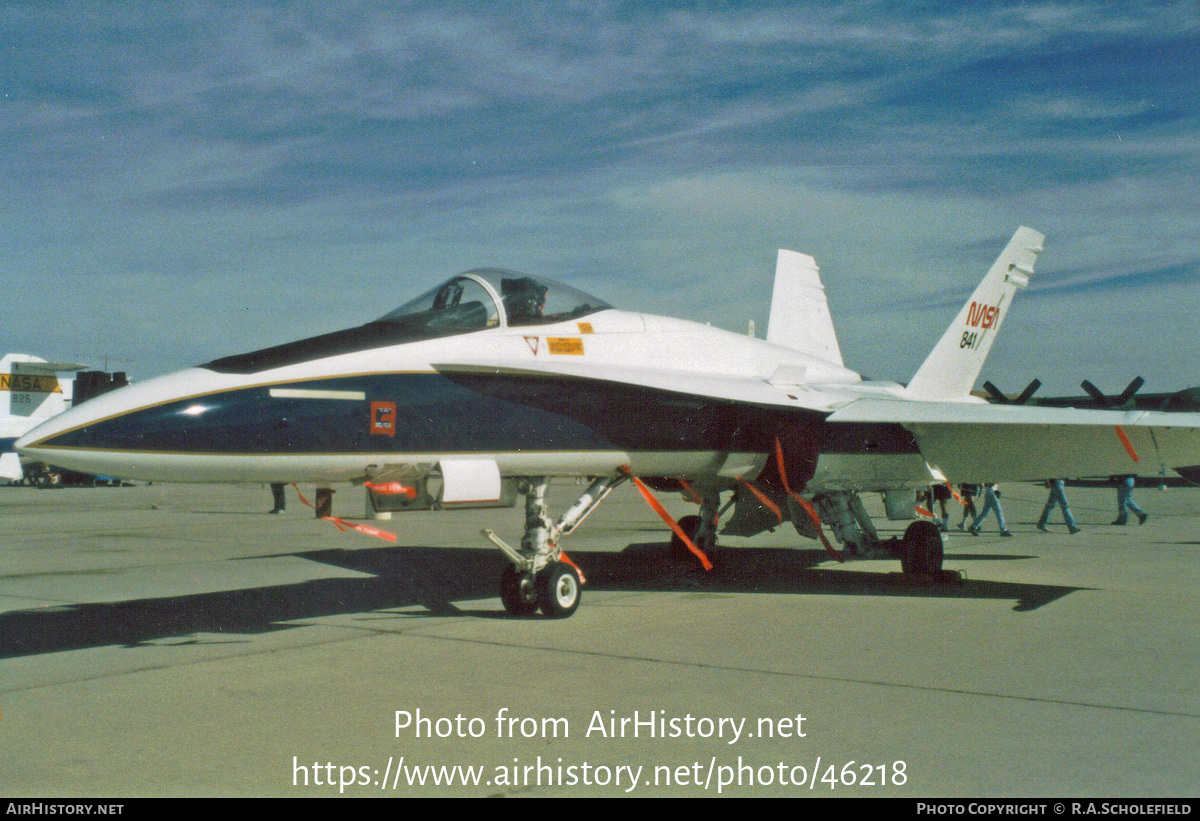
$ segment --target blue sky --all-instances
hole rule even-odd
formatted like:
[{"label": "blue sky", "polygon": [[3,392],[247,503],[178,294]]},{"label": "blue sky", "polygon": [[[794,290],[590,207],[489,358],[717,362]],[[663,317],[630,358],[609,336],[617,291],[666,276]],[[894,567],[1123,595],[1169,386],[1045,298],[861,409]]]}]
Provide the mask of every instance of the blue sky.
[{"label": "blue sky", "polygon": [[627,308],[692,318],[743,332],[752,318],[764,332],[776,248],[787,247],[818,257],[847,364],[873,377],[907,381],[1018,224],[1048,234],[1036,278],[1015,304],[983,376],[1015,391],[1036,375],[1054,392],[1075,392],[1083,377],[1115,391],[1140,373],[1151,391],[1200,384],[1195,320],[1200,303],[1200,18],[1196,3],[781,3],[72,3],[16,1],[0,5],[0,277],[8,296],[0,310],[0,349],[123,367],[137,378],[367,321],[462,269],[497,265],[556,277]]}]

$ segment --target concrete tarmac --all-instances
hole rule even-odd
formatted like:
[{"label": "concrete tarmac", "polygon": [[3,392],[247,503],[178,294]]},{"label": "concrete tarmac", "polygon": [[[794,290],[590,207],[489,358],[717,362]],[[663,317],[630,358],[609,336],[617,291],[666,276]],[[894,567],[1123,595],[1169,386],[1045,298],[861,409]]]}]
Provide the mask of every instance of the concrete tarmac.
[{"label": "concrete tarmac", "polygon": [[[270,517],[268,488],[179,485],[50,490],[0,487],[0,792],[9,796],[660,796],[1195,797],[1200,779],[1200,490],[1138,490],[1137,500],[1151,515],[1145,526],[1114,527],[1114,489],[1068,489],[1083,532],[1070,537],[1059,517],[1044,534],[1033,527],[1047,491],[1037,486],[1009,484],[1002,498],[1015,538],[999,538],[993,519],[978,538],[954,530],[947,536],[946,567],[965,571],[965,583],[933,587],[906,583],[893,560],[836,564],[816,545],[785,529],[751,539],[723,539],[711,574],[668,560],[665,528],[630,487],[621,487],[563,546],[588,576],[581,609],[565,621],[506,617],[496,594],[504,559],[478,533],[489,526],[515,544],[520,536],[521,509],[399,514],[377,525],[400,535],[395,545],[317,521],[289,487],[288,513]],[[362,490],[341,489],[334,513],[361,522]],[[556,485],[552,509],[557,514],[576,487]],[[903,524],[876,519],[882,529],[898,534]],[[675,499],[667,507],[681,516],[691,507]]]}]

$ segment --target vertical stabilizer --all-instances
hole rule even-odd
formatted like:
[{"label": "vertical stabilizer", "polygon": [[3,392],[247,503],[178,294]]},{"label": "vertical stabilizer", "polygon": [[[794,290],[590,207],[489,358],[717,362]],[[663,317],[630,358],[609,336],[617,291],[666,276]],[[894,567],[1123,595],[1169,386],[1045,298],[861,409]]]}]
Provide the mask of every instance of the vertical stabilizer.
[{"label": "vertical stabilizer", "polygon": [[778,253],[777,266],[766,340],[771,343],[805,353],[840,366],[844,365],[824,290],[814,257],[780,248]]},{"label": "vertical stabilizer", "polygon": [[1023,225],[1017,231],[909,384],[905,392],[913,399],[940,400],[961,399],[967,397],[979,375],[1015,293],[1028,284],[1037,256],[1041,252],[1044,235]]},{"label": "vertical stabilizer", "polygon": [[72,385],[59,381],[58,372],[80,370],[87,366],[74,363],[50,362],[27,354],[6,354],[0,360],[0,479],[21,480],[23,473],[14,445],[15,440],[43,421],[67,409]]},{"label": "vertical stabilizer", "polygon": [[66,410],[70,396],[70,383],[63,383],[58,377],[59,372],[80,370],[87,367],[81,364],[62,362],[49,362],[38,357],[24,354],[6,354],[0,360],[0,415],[43,420]]}]

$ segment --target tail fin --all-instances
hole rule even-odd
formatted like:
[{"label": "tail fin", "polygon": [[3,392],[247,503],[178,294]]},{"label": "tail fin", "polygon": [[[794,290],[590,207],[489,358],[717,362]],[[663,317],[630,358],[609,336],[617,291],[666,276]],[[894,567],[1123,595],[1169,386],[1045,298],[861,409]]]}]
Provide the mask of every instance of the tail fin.
[{"label": "tail fin", "polygon": [[6,354],[0,360],[0,416],[11,415],[15,417],[45,419],[62,412],[67,408],[70,397],[70,382],[62,382],[57,373],[83,370],[85,365],[66,362],[49,362],[38,357],[25,354]]},{"label": "tail fin", "polygon": [[844,365],[824,290],[814,257],[780,248],[778,253],[777,266],[766,338],[768,342],[802,352],[840,366]]},{"label": "tail fin", "polygon": [[960,399],[968,396],[980,372],[1016,291],[1028,284],[1037,256],[1041,252],[1044,235],[1023,225],[1018,229],[963,308],[907,386],[906,394],[915,399],[937,400]]},{"label": "tail fin", "polygon": [[58,372],[82,369],[86,366],[73,363],[51,362],[27,354],[8,354],[0,358],[0,479],[19,480],[23,474],[18,455],[13,448],[15,440],[44,420],[67,409],[72,383],[60,381]]}]

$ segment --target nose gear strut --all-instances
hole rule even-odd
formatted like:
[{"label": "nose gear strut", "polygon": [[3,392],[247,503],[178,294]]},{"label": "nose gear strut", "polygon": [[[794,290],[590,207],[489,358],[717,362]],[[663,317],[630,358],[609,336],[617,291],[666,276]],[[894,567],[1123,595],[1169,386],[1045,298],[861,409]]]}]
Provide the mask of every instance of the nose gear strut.
[{"label": "nose gear strut", "polygon": [[557,521],[550,520],[546,495],[549,482],[545,476],[524,478],[519,488],[525,496],[525,528],[519,549],[511,547],[490,529],[483,529],[482,534],[504,553],[512,564],[502,572],[500,583],[501,600],[507,612],[513,615],[529,616],[539,609],[548,618],[566,618],[579,607],[584,577],[558,545],[560,538],[573,532],[616,486],[625,481],[625,476],[596,478]]}]

